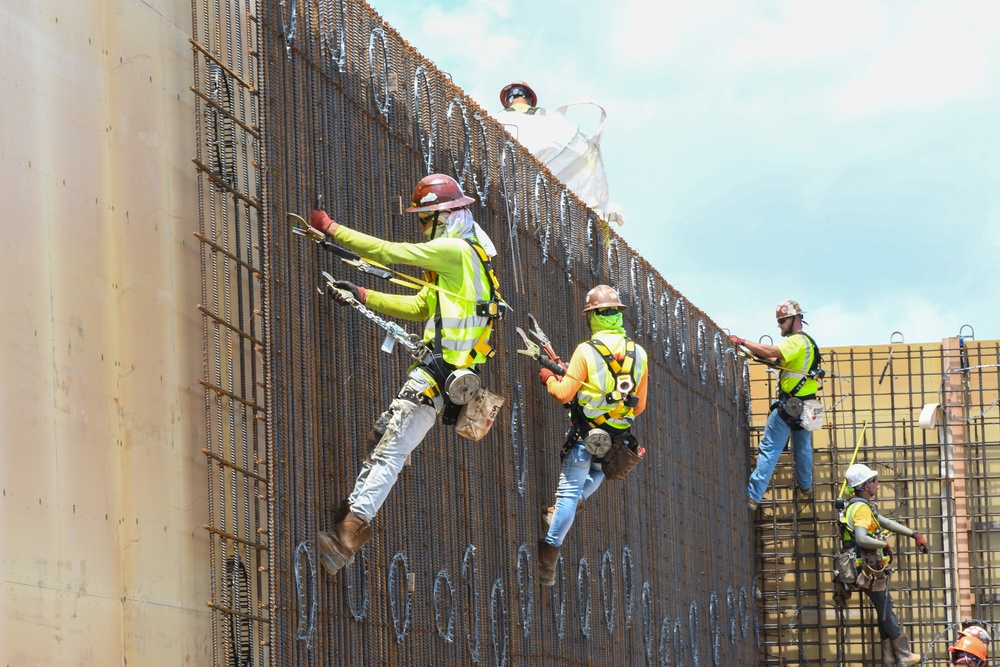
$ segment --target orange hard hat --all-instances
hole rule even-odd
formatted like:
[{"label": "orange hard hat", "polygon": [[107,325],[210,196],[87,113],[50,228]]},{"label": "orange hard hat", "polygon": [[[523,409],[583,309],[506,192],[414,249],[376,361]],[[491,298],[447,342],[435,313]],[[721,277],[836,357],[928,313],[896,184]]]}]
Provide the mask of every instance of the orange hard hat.
[{"label": "orange hard hat", "polygon": [[963,651],[979,658],[985,661],[988,655],[985,643],[976,636],[966,635],[962,635],[948,650],[953,653],[959,651]]}]

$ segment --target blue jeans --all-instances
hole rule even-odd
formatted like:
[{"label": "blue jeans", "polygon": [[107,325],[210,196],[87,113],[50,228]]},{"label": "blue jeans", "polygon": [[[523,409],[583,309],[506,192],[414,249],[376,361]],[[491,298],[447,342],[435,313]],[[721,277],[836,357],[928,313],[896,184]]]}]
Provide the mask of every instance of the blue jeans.
[{"label": "blue jeans", "polygon": [[747,493],[749,499],[759,503],[767,489],[780,455],[791,436],[795,466],[795,483],[800,489],[807,490],[811,489],[812,483],[813,454],[811,442],[812,436],[811,431],[801,430],[794,431],[780,416],[778,410],[773,410],[768,417],[763,436],[760,442],[756,468],[749,478]]},{"label": "blue jeans", "polygon": [[578,503],[592,495],[604,480],[604,474],[596,464],[592,462],[593,457],[586,450],[582,441],[577,441],[562,459],[562,468],[557,489],[554,515],[545,541],[557,547],[561,546],[574,521]]},{"label": "blue jeans", "polygon": [[[438,413],[443,409],[443,400],[440,395],[434,398],[433,407],[398,398],[393,400],[388,410],[382,414],[376,424],[376,428],[385,431],[374,450],[365,461],[356,481],[354,488],[348,499],[352,513],[370,523],[386,499],[409,455],[423,440],[436,421]],[[413,370],[401,391],[408,389],[418,393],[430,386],[432,382],[418,369]]]}]

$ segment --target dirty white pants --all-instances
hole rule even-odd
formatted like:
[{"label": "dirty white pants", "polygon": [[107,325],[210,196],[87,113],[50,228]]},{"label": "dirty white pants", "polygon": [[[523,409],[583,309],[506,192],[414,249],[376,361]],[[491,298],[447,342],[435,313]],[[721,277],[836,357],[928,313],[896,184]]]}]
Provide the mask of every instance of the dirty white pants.
[{"label": "dirty white pants", "polygon": [[[423,440],[435,422],[444,404],[442,397],[436,396],[433,407],[398,398],[394,399],[387,411],[382,414],[377,423],[380,429],[383,424],[386,430],[372,453],[366,460],[358,476],[353,490],[348,499],[352,513],[370,523],[386,499],[408,456]],[[419,369],[414,369],[400,393],[408,389],[418,393],[430,386],[429,381]]]}]

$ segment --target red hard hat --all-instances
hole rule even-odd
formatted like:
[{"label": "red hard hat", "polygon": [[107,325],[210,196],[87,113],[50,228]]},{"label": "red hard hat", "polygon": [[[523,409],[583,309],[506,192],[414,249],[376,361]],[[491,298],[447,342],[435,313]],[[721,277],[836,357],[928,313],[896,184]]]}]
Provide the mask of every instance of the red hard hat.
[{"label": "red hard hat", "polygon": [[987,649],[985,643],[977,637],[973,636],[961,635],[953,646],[949,647],[949,652],[963,651],[980,658],[985,661],[987,658]]},{"label": "red hard hat", "polygon": [[444,174],[432,174],[420,180],[415,187],[411,199],[411,204],[405,211],[410,212],[420,212],[458,209],[473,203],[475,200],[465,195],[457,181],[453,178]]},{"label": "red hard hat", "polygon": [[515,88],[521,88],[525,94],[524,96],[530,100],[530,106],[535,107],[537,104],[537,96],[530,86],[527,83],[523,82],[513,82],[505,86],[500,93],[500,100],[505,109],[508,107],[507,97],[509,92]]}]

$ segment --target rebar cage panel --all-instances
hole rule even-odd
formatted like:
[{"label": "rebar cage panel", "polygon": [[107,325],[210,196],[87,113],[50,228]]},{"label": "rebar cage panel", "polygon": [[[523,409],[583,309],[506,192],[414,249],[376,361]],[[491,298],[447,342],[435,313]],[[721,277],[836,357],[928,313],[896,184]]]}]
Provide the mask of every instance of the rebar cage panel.
[{"label": "rebar cage panel", "polygon": [[[842,613],[833,604],[833,556],[839,549],[834,500],[840,493],[844,474],[858,445],[857,458],[879,473],[878,511],[923,533],[930,541],[930,555],[919,555],[911,539],[895,536],[890,541],[897,553],[890,588],[897,616],[926,665],[948,665],[947,647],[956,639],[956,630],[974,619],[997,636],[995,628],[1000,577],[997,554],[1000,547],[1000,415],[998,389],[1000,343],[978,342],[967,337],[948,338],[941,344],[906,345],[901,340],[889,346],[826,349],[824,366],[836,376],[826,379],[822,393],[827,412],[823,430],[814,436],[814,503],[795,498],[793,456],[787,452],[782,455],[770,489],[756,516],[757,565],[761,595],[761,665],[826,665],[875,667],[882,664],[875,614],[867,598],[856,592]],[[752,369],[752,440],[756,448],[777,386],[774,373],[757,364]],[[921,428],[918,420],[925,406],[936,404],[937,428]]]},{"label": "rebar cage panel", "polygon": [[[721,331],[508,135],[502,127],[363,3],[337,0],[246,2],[192,1],[192,16],[202,254],[206,408],[214,654],[217,665],[336,665],[753,664],[758,651],[752,531],[743,500],[749,457],[748,367],[737,360]],[[365,283],[328,254],[291,233],[287,212],[305,214],[318,204],[352,228],[391,240],[418,241],[417,223],[400,212],[415,181],[434,170],[453,174],[477,200],[472,212],[500,249],[495,262],[511,312],[493,335],[500,352],[485,368],[485,383],[507,401],[489,437],[473,444],[438,425],[418,449],[374,522],[375,537],[334,581],[318,568],[315,532],[332,527],[332,510],[354,483],[368,426],[394,396],[404,377],[406,358],[380,353],[378,330],[315,293],[321,270]],[[552,503],[566,418],[535,378],[538,369],[516,354],[515,328],[533,311],[565,354],[588,335],[580,312],[587,289],[600,282],[616,285],[629,306],[625,324],[650,355],[649,407],[635,426],[649,454],[626,482],[606,482],[578,519],[562,551],[557,586],[542,590],[534,577],[540,508]]]}]

